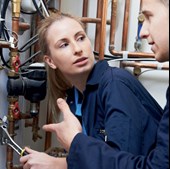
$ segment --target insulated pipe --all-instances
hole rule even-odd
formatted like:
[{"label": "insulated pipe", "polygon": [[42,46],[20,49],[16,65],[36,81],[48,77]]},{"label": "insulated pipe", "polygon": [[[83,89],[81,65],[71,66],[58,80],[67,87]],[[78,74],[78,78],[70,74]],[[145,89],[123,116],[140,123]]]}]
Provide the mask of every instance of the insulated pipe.
[{"label": "insulated pipe", "polygon": [[[117,11],[117,7],[118,1],[116,0],[112,0],[111,15],[111,22],[110,35],[109,50],[112,55],[117,56],[123,56],[124,52],[125,51],[116,51],[115,48],[115,39],[116,25]],[[137,58],[135,57],[144,58],[154,58],[154,54],[150,53],[136,52],[128,52],[128,57],[131,58]]]}]

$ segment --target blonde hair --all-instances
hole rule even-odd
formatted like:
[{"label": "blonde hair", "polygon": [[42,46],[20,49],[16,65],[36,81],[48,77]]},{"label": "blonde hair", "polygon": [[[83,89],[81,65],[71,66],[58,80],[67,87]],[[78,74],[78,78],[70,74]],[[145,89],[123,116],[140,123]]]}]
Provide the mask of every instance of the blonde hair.
[{"label": "blonde hair", "polygon": [[[59,98],[66,98],[66,90],[67,90],[73,86],[66,80],[66,79],[60,71],[59,69],[53,69],[46,64],[48,88],[48,94],[49,104],[50,110],[57,121],[59,118],[59,109],[56,103],[56,100]],[[45,55],[49,55],[50,57],[50,52],[49,47],[47,41],[47,32],[50,26],[55,22],[61,20],[65,18],[69,18],[75,20],[81,25],[84,30],[85,28],[85,27],[80,18],[72,16],[68,14],[60,13],[62,12],[56,12],[58,13],[53,13],[48,17],[40,21],[38,28],[39,44],[39,46],[43,56]]]}]

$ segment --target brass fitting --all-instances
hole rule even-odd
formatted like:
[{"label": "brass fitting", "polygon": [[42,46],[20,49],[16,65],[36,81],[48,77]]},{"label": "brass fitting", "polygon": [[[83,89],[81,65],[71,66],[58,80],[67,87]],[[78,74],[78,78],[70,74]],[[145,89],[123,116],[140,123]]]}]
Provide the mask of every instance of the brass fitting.
[{"label": "brass fitting", "polygon": [[141,23],[143,23],[145,19],[145,17],[141,12],[138,17],[138,21]]},{"label": "brass fitting", "polygon": [[21,5],[21,0],[12,0],[12,17],[16,17],[19,18],[20,17]]},{"label": "brass fitting", "polygon": [[13,96],[10,97],[9,95],[8,100],[9,104],[8,109],[8,120],[10,121],[14,121],[14,116],[13,111],[15,108],[15,103],[18,102],[18,97],[11,97]]},{"label": "brass fitting", "polygon": [[138,76],[137,77],[141,74],[141,70],[140,66],[135,66],[133,72],[134,76]]},{"label": "brass fitting", "polygon": [[11,77],[17,77],[19,76],[15,73],[18,72],[19,66],[20,66],[19,53],[17,51],[13,51],[9,53],[10,59],[10,61],[11,71],[9,71],[8,76]]}]

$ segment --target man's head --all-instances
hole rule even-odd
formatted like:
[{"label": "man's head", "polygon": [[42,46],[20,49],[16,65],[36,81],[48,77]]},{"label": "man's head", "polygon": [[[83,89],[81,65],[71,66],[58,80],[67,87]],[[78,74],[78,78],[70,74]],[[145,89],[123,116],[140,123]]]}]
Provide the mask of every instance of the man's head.
[{"label": "man's head", "polygon": [[140,34],[141,36],[141,38],[143,38],[147,39],[148,43],[153,46],[151,48],[151,49],[155,54],[155,56],[156,60],[161,62],[168,61],[169,59],[169,0],[142,0],[142,6],[141,13],[144,15],[145,19],[143,23],[142,29]]}]

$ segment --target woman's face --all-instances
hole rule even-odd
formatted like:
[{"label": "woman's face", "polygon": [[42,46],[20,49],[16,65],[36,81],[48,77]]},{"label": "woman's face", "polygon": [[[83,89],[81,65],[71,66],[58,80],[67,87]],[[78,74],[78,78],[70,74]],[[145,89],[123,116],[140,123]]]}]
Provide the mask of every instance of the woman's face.
[{"label": "woman's face", "polygon": [[64,18],[64,19],[54,22],[49,28],[47,32],[47,40],[49,47],[50,52],[50,56],[45,56],[44,58],[48,65],[54,69],[58,69],[62,72],[65,77],[72,77],[75,75],[80,75],[85,73],[89,73],[93,67],[94,63],[94,58],[93,51],[91,45],[91,43],[84,30],[82,27],[76,20],[68,18]]},{"label": "woman's face", "polygon": [[141,38],[146,38],[149,44],[152,45],[151,49],[155,54],[155,56],[156,60],[161,62],[170,60],[169,59],[169,6],[165,6],[161,1],[162,0],[142,0],[142,11],[140,11],[144,14],[145,18],[142,29],[140,34],[141,36]]}]

